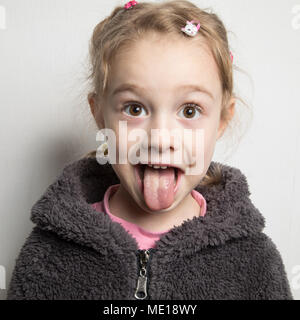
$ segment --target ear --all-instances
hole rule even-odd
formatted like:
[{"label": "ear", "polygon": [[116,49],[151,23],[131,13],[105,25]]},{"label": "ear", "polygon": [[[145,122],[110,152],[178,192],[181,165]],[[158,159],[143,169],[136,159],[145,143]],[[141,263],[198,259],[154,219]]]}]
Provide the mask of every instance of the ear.
[{"label": "ear", "polygon": [[88,94],[88,100],[90,107],[91,112],[99,129],[105,128],[103,114],[102,109],[99,103],[97,103],[96,94],[97,93],[92,92]]},{"label": "ear", "polygon": [[231,98],[227,106],[226,105],[225,118],[221,119],[220,120],[219,128],[218,129],[217,140],[222,137],[229,123],[232,119],[234,115],[235,111],[235,104],[236,100],[233,96],[233,98]]}]

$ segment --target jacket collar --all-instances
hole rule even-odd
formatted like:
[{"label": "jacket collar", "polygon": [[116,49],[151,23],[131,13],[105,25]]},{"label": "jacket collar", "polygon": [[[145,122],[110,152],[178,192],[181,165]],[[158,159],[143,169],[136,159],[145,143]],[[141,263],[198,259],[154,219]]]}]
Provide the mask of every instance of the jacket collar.
[{"label": "jacket collar", "polygon": [[[102,200],[106,190],[110,185],[120,183],[119,179],[110,164],[100,165],[95,158],[83,158],[66,166],[58,178],[49,186],[41,197],[32,207],[30,220],[42,229],[53,232],[63,239],[90,247],[104,254],[112,250],[116,252],[128,252],[138,249],[137,242],[118,222],[113,222],[109,216],[95,211],[89,204]],[[250,194],[246,178],[239,169],[220,163],[222,170],[222,181],[218,184],[207,186],[198,185],[195,189],[203,195],[207,203],[207,210],[205,216],[186,220],[179,226],[174,227],[156,242],[156,247],[162,254],[169,253],[175,250],[181,255],[192,254],[197,251],[208,246],[218,246],[231,239],[250,236],[261,231],[265,226],[265,219],[249,199]]]}]

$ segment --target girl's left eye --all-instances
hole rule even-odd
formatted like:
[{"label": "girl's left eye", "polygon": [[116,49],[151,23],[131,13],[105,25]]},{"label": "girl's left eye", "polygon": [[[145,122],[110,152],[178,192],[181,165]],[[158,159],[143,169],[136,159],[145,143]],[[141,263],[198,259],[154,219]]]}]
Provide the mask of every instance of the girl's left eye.
[{"label": "girl's left eye", "polygon": [[[141,106],[137,104],[133,103],[128,103],[130,104],[125,105],[124,111],[129,115],[135,117],[142,115],[142,116],[146,115],[145,109]],[[141,112],[144,111],[144,114]]]},{"label": "girl's left eye", "polygon": [[[182,116],[187,119],[194,119],[192,120],[199,118],[199,117],[203,112],[200,106],[194,103],[186,103],[182,109],[181,109],[179,113],[184,115]],[[195,116],[196,114],[196,118]]]}]

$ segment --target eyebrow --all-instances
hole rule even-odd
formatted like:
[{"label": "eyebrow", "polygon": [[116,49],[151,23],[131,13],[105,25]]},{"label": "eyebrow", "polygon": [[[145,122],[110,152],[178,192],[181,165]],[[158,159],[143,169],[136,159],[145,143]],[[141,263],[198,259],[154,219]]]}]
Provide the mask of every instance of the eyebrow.
[{"label": "eyebrow", "polygon": [[[133,92],[137,92],[141,91],[146,92],[146,88],[141,87],[137,85],[129,83],[124,83],[119,86],[113,90],[112,95],[113,96],[114,96],[123,92],[129,91]],[[199,85],[191,84],[186,84],[184,85],[180,85],[176,87],[175,86],[175,91],[182,90],[190,90],[190,92],[201,92],[206,94],[211,97],[210,98],[214,100],[214,97],[212,93],[204,87]]]}]

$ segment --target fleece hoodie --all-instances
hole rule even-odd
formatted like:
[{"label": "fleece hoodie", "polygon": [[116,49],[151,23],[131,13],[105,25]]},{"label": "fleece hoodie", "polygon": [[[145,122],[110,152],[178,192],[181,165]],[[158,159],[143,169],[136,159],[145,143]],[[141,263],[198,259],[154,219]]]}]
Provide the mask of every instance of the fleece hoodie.
[{"label": "fleece hoodie", "polygon": [[173,227],[157,241],[155,248],[139,249],[136,239],[126,231],[120,223],[113,221],[107,214],[95,211],[91,204],[103,200],[105,192],[111,185],[121,183],[110,164],[100,165],[95,158],[82,158],[67,165],[31,209],[31,220],[35,225],[23,245],[17,258],[8,290],[7,299],[76,300],[80,299],[101,300],[134,300],[138,299],[157,300],[217,300],[221,299],[240,300],[262,300],[293,299],[281,255],[273,241],[262,231],[265,226],[265,219],[250,199],[250,194],[246,177],[239,169],[221,163],[222,178],[220,183],[203,186],[199,184],[195,189],[205,197],[207,206],[205,215],[185,220],[181,225]]}]

